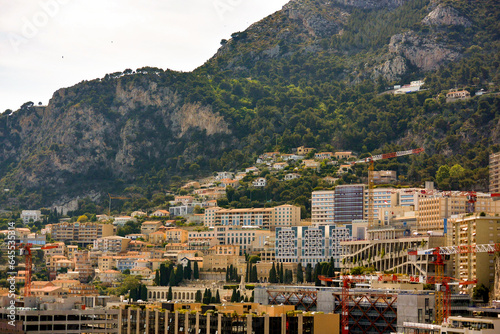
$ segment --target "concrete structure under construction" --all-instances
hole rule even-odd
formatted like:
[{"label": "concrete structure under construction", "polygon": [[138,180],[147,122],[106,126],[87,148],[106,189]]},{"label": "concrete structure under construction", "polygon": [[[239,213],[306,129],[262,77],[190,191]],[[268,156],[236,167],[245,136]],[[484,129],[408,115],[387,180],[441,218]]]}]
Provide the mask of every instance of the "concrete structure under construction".
[{"label": "concrete structure under construction", "polygon": [[[348,309],[349,333],[399,333],[403,331],[403,323],[408,322],[432,324],[434,322],[435,306],[434,291],[412,289],[413,285],[421,289],[421,284],[402,284],[401,289],[390,283],[381,283],[374,289],[362,288],[350,288],[347,303]],[[328,313],[332,312],[342,314],[342,288],[338,287],[282,286],[269,286],[255,288],[255,302],[265,305],[293,305],[298,309],[309,311],[316,311]],[[451,294],[451,309],[452,315],[466,315],[470,306],[470,299],[469,295]]]},{"label": "concrete structure under construction", "polygon": [[248,303],[241,305],[228,305],[223,307],[219,305],[210,305],[193,309],[188,305],[180,305],[187,308],[174,310],[175,304],[163,303],[162,309],[149,307],[142,309],[138,307],[133,309],[129,307],[120,311],[118,322],[120,326],[120,333],[172,334],[177,333],[202,333],[239,334],[260,333],[264,334],[309,333],[327,333],[338,334],[340,330],[339,314],[311,314],[293,313],[293,308],[286,307],[254,306],[255,304]]},{"label": "concrete structure under construction", "polygon": [[[393,238],[369,240],[364,240],[341,242],[343,249],[343,256],[341,268],[349,270],[357,266],[369,266],[374,267],[376,271],[391,271],[398,273],[414,276],[427,276],[429,272],[434,272],[434,265],[430,264],[429,255],[421,256],[415,261],[411,261],[407,250],[421,248],[427,249],[444,245],[444,236],[422,235],[412,236],[414,235],[403,238]],[[390,231],[389,236],[393,235],[394,231]]]},{"label": "concrete structure under construction", "polygon": [[[30,301],[32,305],[11,309],[4,307],[0,308],[0,333],[19,333],[30,334],[57,333],[80,334],[92,333],[97,334],[117,334],[121,333],[119,329],[119,315],[120,311],[117,309],[95,308],[86,308],[85,303],[78,301],[82,298],[62,299],[52,299],[56,302],[44,303],[40,303],[33,298]],[[14,314],[15,318],[13,322],[14,326],[9,325],[10,318],[10,314]]]}]

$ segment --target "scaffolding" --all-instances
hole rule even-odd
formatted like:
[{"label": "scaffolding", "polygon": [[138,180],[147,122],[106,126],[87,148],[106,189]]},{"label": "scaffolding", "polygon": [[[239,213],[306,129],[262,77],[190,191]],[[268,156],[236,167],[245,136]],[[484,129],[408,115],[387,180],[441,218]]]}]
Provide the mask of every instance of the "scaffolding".
[{"label": "scaffolding", "polygon": [[363,291],[357,291],[349,290],[347,295],[344,290],[342,294],[338,294],[334,293],[334,313],[340,313],[347,312],[348,328],[348,333],[384,333],[397,332],[397,294],[385,293],[374,293]]},{"label": "scaffolding", "polygon": [[267,290],[270,305],[293,305],[299,310],[312,311],[316,310],[317,304],[317,291],[301,290],[294,291],[278,290]]}]

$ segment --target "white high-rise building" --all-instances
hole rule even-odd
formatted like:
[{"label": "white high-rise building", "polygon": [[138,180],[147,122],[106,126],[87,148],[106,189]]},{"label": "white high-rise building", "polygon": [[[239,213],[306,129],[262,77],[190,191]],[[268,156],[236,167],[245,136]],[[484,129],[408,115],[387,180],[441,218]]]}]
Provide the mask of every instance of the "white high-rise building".
[{"label": "white high-rise building", "polygon": [[325,191],[316,191],[312,192],[311,205],[311,215],[312,223],[329,224],[334,224],[334,200],[335,190],[327,190]]}]

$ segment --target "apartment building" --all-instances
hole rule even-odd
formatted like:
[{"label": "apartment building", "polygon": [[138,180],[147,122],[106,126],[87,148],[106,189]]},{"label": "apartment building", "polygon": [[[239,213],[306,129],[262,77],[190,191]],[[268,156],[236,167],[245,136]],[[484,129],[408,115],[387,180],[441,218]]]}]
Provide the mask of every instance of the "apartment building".
[{"label": "apartment building", "polygon": [[[240,247],[240,256],[245,253],[250,253],[255,249],[263,249],[272,232],[268,230],[263,230],[252,228],[241,228],[237,226],[215,226],[213,233],[215,243],[221,245],[235,245]],[[191,237],[196,237],[196,233],[192,232]],[[200,233],[207,233],[205,232],[197,232]]]},{"label": "apartment building", "polygon": [[231,265],[236,268],[241,263],[245,263],[245,257],[240,254],[240,246],[232,245],[217,245],[209,249],[208,253],[203,258],[203,269],[210,271],[219,271],[224,270]]},{"label": "apartment building", "polygon": [[492,154],[489,157],[489,191],[492,193],[500,193],[500,152]]},{"label": "apartment building", "polygon": [[364,195],[366,186],[362,184],[355,185],[340,185],[335,188],[334,201],[334,223],[349,223],[355,220],[359,220],[364,218],[364,212],[363,208],[364,200]]},{"label": "apartment building", "polygon": [[35,222],[36,221],[41,221],[41,211],[39,210],[22,210],[20,217],[23,221],[24,224],[28,224],[31,221]]},{"label": "apartment building", "polygon": [[108,236],[114,235],[114,226],[110,224],[101,224],[89,222],[85,223],[78,222],[72,223],[64,223],[52,224],[52,233],[51,235],[54,240],[63,241],[75,242],[84,246],[91,244],[93,244],[94,240]]},{"label": "apartment building", "polygon": [[93,245],[93,250],[98,250],[104,252],[125,252],[128,246],[131,241],[131,239],[126,238],[118,236],[109,236],[94,240]]},{"label": "apartment building", "polygon": [[312,192],[311,199],[311,220],[313,224],[319,223],[324,224],[334,224],[334,204],[335,190],[325,190],[323,191],[316,191]]},{"label": "apartment building", "polygon": [[418,199],[418,207],[417,216],[418,230],[422,232],[433,231],[443,231],[445,228],[445,224],[452,215],[457,215],[467,213],[467,198],[464,196],[443,196],[439,194],[429,197],[422,197]]},{"label": "apartment building", "polygon": [[82,251],[80,252],[76,252],[74,256],[75,271],[79,273],[79,278],[80,282],[88,282],[95,275],[95,271],[91,262],[90,255],[89,251]]},{"label": "apartment building", "polygon": [[[452,240],[451,245],[465,247],[473,245],[500,243],[500,217],[496,216],[474,214],[470,216],[463,215],[453,221],[448,229],[448,233]],[[495,275],[495,254],[491,254],[487,253],[464,253],[452,255],[454,266],[454,277],[460,281],[470,281],[477,280],[477,284],[483,284],[487,287],[491,287],[494,283]],[[463,285],[461,288],[463,292],[471,292],[472,286]]]},{"label": "apartment building", "polygon": [[166,229],[165,234],[165,242],[183,243],[187,242],[189,233],[187,230],[174,228],[175,229]]},{"label": "apartment building", "polygon": [[276,243],[275,250],[275,257],[277,262],[292,263],[301,263],[304,267],[308,264],[314,265],[319,262],[327,261],[333,257],[335,263],[339,268],[343,249],[339,246],[341,241],[347,241],[352,239],[352,225],[316,225],[312,226],[278,227],[275,232]]},{"label": "apartment building", "polygon": [[387,170],[383,170],[381,171],[374,171],[372,172],[373,180],[374,184],[389,184],[393,183],[397,181],[397,175],[396,171]]},{"label": "apartment building", "polygon": [[[381,217],[380,224],[383,225],[387,225],[389,221],[389,214],[390,216],[389,208],[397,205],[398,199],[398,194],[394,189],[390,188],[374,188],[373,191],[373,218],[375,222]],[[368,191],[369,190],[365,189],[364,198],[364,218],[368,220]]]},{"label": "apartment building", "polygon": [[141,233],[147,236],[151,233],[158,231],[163,224],[161,221],[146,221],[142,223],[141,228]]},{"label": "apartment building", "polygon": [[300,221],[300,207],[289,205],[283,205],[271,208],[256,208],[234,209],[224,209],[219,207],[207,208],[204,215],[204,225],[208,227],[219,226],[236,226],[257,227],[274,230],[275,227],[280,226],[292,226],[297,225]]}]

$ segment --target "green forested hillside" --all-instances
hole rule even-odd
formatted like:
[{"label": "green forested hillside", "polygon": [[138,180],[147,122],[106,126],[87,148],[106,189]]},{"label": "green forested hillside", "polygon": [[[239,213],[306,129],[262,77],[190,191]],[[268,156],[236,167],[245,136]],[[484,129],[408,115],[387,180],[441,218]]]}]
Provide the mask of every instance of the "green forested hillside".
[{"label": "green forested hillside", "polygon": [[[179,177],[201,177],[215,171],[232,170],[253,164],[257,155],[270,149],[290,153],[292,148],[303,145],[323,150],[353,150],[361,155],[424,146],[425,154],[396,161],[380,162],[376,169],[397,169],[405,184],[418,184],[425,180],[434,180],[439,166],[460,164],[464,169],[459,179],[439,179],[442,188],[487,190],[488,153],[500,150],[499,55],[500,11],[497,1],[445,1],[407,0],[402,6],[368,7],[360,0],[353,6],[341,5],[340,1],[296,0],[289,3],[280,11],[223,41],[220,51],[205,64],[191,73],[181,73],[150,68],[111,74],[102,79],[82,83],[56,92],[48,107],[36,107],[29,103],[14,113],[6,111],[0,118],[0,186],[11,190],[0,195],[2,205],[48,205],[63,195],[69,197],[90,192],[122,191],[133,186],[143,189],[146,198],[179,183]],[[395,95],[386,92],[389,86],[425,79],[424,90],[415,94]],[[445,94],[451,88],[468,89],[473,99],[446,104]],[[480,96],[473,96],[480,88],[490,93]],[[275,196],[276,201],[291,200]],[[316,180],[309,188],[317,187]]]}]

